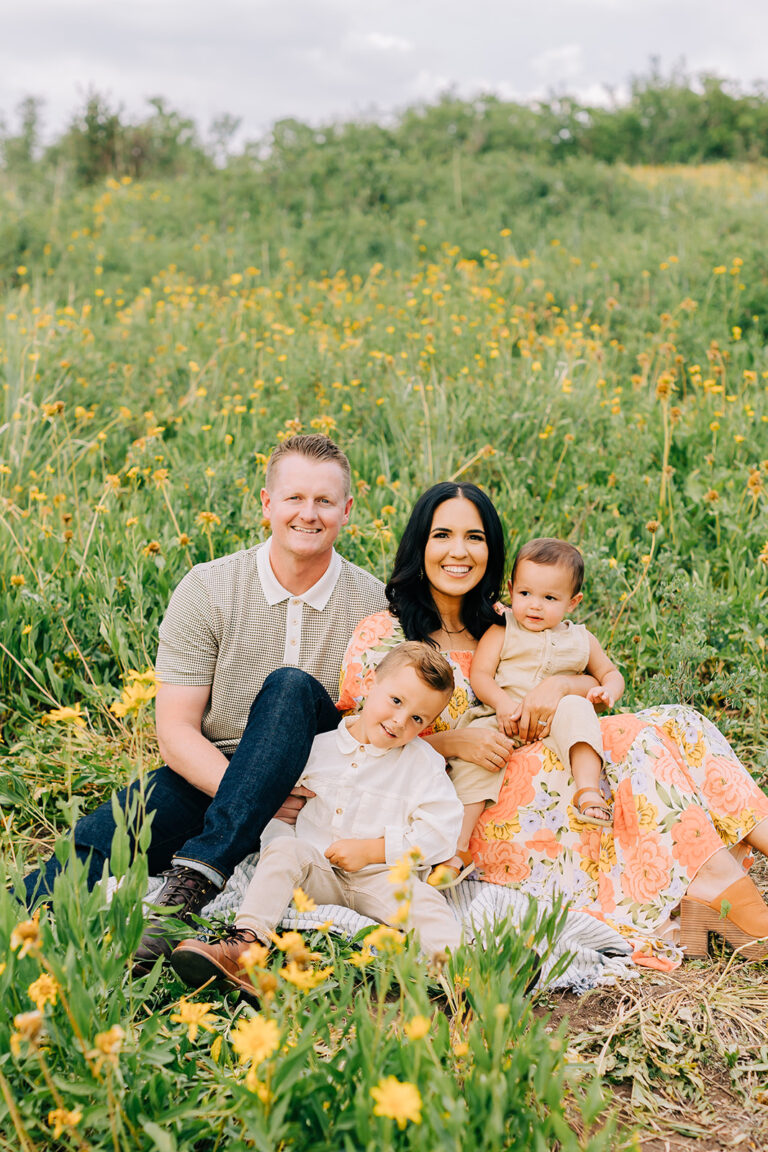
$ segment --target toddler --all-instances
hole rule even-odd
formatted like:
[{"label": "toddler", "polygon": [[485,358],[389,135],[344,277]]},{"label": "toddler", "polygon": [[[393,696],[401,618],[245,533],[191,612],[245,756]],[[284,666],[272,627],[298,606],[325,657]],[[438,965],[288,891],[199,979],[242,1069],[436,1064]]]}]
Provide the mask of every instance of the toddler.
[{"label": "toddler", "polygon": [[[394,647],[378,665],[370,691],[359,714],[343,719],[336,730],[316,736],[300,783],[315,793],[298,814],[294,836],[280,836],[265,845],[229,937],[213,944],[191,939],[178,944],[171,957],[172,967],[185,982],[198,987],[212,978],[253,994],[253,988],[239,958],[256,941],[266,945],[298,886],[319,904],[340,904],[386,924],[394,921],[399,907],[388,869],[404,855],[418,849],[424,865],[430,866],[454,853],[462,820],[462,808],[446,772],[444,759],[418,736],[444,708],[454,689],[453,670],[441,654],[420,642],[405,642]],[[462,929],[442,894],[417,877],[412,882],[410,917],[424,952],[430,954],[459,945]]]},{"label": "toddler", "polygon": [[[624,680],[597,640],[585,627],[564,619],[582,601],[583,559],[577,548],[566,542],[555,538],[537,538],[522,546],[516,555],[510,580],[511,610],[505,610],[505,620],[489,628],[480,640],[471,665],[470,683],[481,704],[466,710],[459,725],[496,726],[508,736],[517,738],[523,698],[544,679],[554,675],[587,672],[600,683],[583,697],[568,694],[561,700],[553,716],[549,733],[544,741],[564,766],[570,767],[576,788],[572,801],[581,821],[608,828],[612,818],[599,784],[604,752],[595,706],[611,708],[624,691]],[[467,848],[472,831],[487,802],[497,801],[503,776],[466,761],[451,757],[448,768],[465,813],[456,857],[434,870],[428,881],[439,887],[451,886],[474,868]]]}]

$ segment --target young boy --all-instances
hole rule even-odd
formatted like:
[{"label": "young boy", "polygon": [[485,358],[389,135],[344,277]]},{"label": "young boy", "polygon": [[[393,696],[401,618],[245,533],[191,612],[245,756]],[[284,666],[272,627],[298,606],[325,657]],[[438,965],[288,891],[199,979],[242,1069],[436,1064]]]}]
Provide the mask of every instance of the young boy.
[{"label": "young boy", "polygon": [[[343,719],[336,730],[316,736],[300,783],[315,793],[298,815],[294,836],[281,836],[265,846],[235,922],[235,930],[225,940],[210,944],[194,939],[181,942],[171,955],[171,965],[184,981],[196,987],[213,978],[249,992],[254,990],[238,958],[256,940],[266,945],[298,886],[317,903],[343,905],[384,923],[391,922],[398,909],[388,867],[417,847],[428,866],[454,853],[463,812],[440,755],[418,737],[444,708],[454,689],[452,668],[440,653],[421,643],[407,642],[394,647],[378,665],[372,686],[360,713]],[[419,878],[414,878],[410,909],[412,924],[426,954],[458,946],[462,930],[442,895]]]},{"label": "young boy", "polygon": [[[516,555],[510,580],[511,610],[505,611],[505,620],[489,628],[480,640],[472,662],[470,683],[481,704],[466,711],[461,722],[487,727],[496,726],[509,737],[517,737],[523,698],[541,681],[553,675],[587,672],[599,682],[585,697],[566,695],[555,710],[546,744],[566,768],[570,767],[576,787],[572,801],[581,821],[608,828],[612,818],[599,784],[603,755],[600,728],[594,705],[611,708],[624,691],[624,680],[595,637],[585,627],[564,619],[582,601],[583,557],[573,545],[555,538],[537,538],[522,546]],[[497,801],[503,774],[493,774],[467,761],[451,758],[448,769],[465,812],[458,848],[462,860],[473,829],[487,802]],[[451,864],[443,864],[430,875],[430,882],[442,888],[454,884],[463,873]]]}]

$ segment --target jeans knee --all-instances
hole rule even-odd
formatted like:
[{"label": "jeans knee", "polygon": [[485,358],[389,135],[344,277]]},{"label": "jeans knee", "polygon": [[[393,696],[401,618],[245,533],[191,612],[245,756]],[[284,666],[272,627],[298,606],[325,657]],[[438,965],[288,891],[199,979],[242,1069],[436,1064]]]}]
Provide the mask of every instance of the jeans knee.
[{"label": "jeans knee", "polygon": [[317,682],[312,676],[301,669],[293,666],[284,666],[271,672],[264,681],[261,691],[277,689],[281,692],[301,692],[312,691]]}]

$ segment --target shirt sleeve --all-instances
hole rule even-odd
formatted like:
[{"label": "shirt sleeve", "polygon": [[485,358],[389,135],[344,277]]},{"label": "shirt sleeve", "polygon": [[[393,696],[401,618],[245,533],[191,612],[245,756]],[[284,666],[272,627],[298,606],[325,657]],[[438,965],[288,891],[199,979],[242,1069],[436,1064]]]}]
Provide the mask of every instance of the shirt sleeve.
[{"label": "shirt sleeve", "polygon": [[157,679],[162,683],[187,686],[212,685],[219,648],[219,639],[216,633],[213,613],[208,590],[196,570],[192,569],[182,579],[171,596],[168,608],[159,628],[159,641],[156,665]]},{"label": "shirt sleeve", "polygon": [[[421,854],[423,866],[435,865],[455,855],[463,817],[463,807],[445,770],[443,758],[434,754],[440,762],[424,772],[424,766],[417,766],[413,776],[420,778],[421,784],[407,823],[403,826],[386,825],[384,831],[386,864],[393,865],[404,855],[418,849]],[[435,751],[424,745],[431,754]]]}]

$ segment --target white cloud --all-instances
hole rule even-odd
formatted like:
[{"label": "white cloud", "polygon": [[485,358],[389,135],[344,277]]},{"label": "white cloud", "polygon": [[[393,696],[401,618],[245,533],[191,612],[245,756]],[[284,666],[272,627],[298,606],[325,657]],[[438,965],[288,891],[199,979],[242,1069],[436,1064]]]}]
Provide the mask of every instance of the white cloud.
[{"label": "white cloud", "polygon": [[568,44],[557,47],[548,48],[531,60],[531,68],[540,80],[558,87],[583,75],[584,66],[583,50],[581,44]]},{"label": "white cloud", "polygon": [[350,46],[357,47],[367,50],[371,49],[382,52],[411,53],[415,47],[413,42],[403,37],[373,32],[367,33],[354,33],[348,39]]}]

